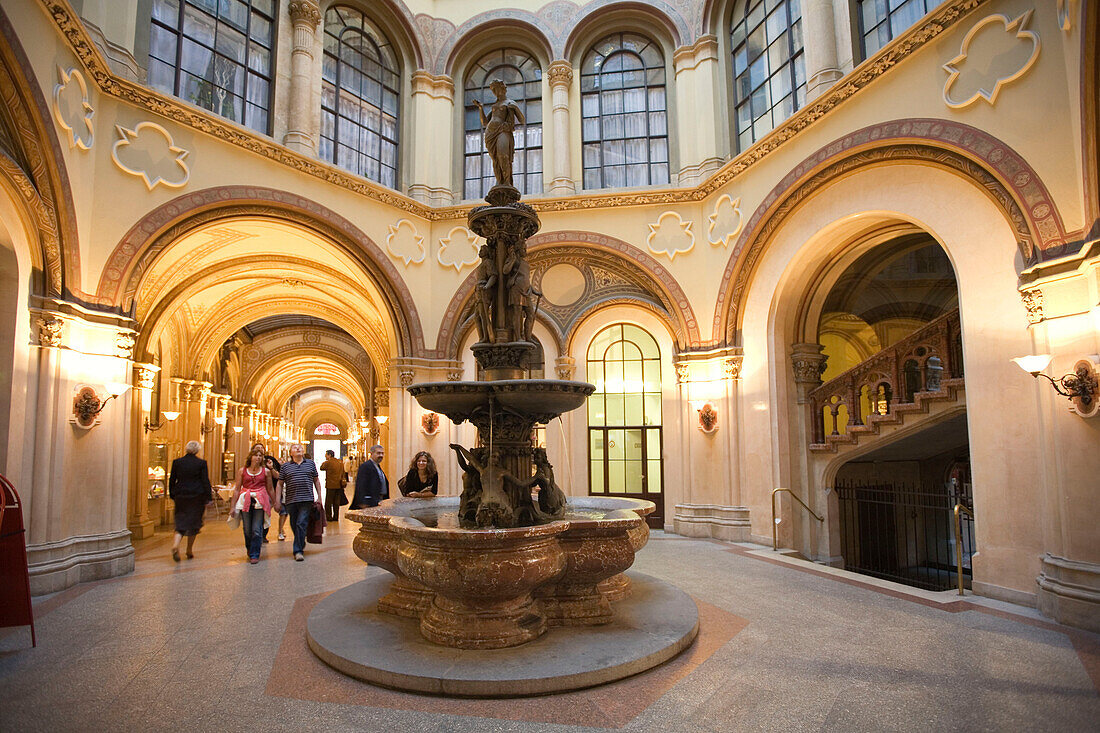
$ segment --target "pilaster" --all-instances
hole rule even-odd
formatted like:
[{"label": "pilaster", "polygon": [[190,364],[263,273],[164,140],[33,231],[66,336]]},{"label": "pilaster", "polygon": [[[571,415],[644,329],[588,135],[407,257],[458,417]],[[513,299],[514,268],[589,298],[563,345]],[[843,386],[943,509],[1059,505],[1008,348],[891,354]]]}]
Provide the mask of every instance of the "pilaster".
[{"label": "pilaster", "polygon": [[417,145],[411,148],[411,172],[408,193],[410,197],[432,206],[445,206],[453,204],[455,197],[451,187],[453,151],[453,135],[439,132],[454,129],[454,104],[455,86],[450,76],[435,75],[421,68],[411,74],[413,135],[411,139],[418,140]]},{"label": "pilaster", "polygon": [[720,167],[723,162],[718,143],[718,111],[716,106],[723,97],[718,94],[718,44],[716,36],[708,34],[700,37],[694,44],[676,49],[673,56],[676,91],[676,107],[680,133],[678,139],[680,169],[677,181],[681,186],[693,186],[699,184]]},{"label": "pilaster", "polygon": [[552,127],[549,137],[553,144],[552,167],[552,177],[548,191],[552,195],[564,195],[576,193],[576,182],[571,169],[570,121],[569,102],[574,74],[572,67],[568,61],[559,59],[549,65],[546,76],[550,86],[552,114],[550,120]]}]

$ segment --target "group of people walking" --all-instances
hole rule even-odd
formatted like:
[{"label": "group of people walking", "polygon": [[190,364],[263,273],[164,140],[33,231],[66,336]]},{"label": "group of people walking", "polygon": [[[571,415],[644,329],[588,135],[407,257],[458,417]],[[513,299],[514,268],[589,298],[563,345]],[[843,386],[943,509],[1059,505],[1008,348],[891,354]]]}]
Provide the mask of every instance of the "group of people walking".
[{"label": "group of people walking", "polygon": [[[321,486],[319,469],[300,444],[290,446],[290,460],[281,463],[267,452],[262,442],[251,447],[244,466],[240,468],[230,503],[232,516],[239,517],[250,564],[258,563],[272,512],[279,514],[279,540],[285,539],[284,524],[289,520],[293,537],[292,551],[295,561],[303,561],[310,516],[315,506],[320,509]],[[185,448],[185,455],[174,460],[169,478],[169,494],[175,503],[175,530],[172,559],[179,563],[181,541],[186,537],[186,558],[192,559],[194,540],[202,526],[205,508],[214,498],[206,461],[198,457],[201,447],[199,441],[190,441]],[[370,449],[370,456],[356,472],[355,489],[349,507],[355,509],[375,506],[390,495],[388,478],[381,466],[384,456],[384,446],[376,445]],[[417,498],[431,498],[438,494],[438,473],[434,459],[426,450],[415,454],[405,475],[397,484],[402,495]],[[336,522],[339,518],[339,507],[349,502],[344,491],[350,474],[330,449],[321,467],[325,474],[325,498],[322,521]]]}]

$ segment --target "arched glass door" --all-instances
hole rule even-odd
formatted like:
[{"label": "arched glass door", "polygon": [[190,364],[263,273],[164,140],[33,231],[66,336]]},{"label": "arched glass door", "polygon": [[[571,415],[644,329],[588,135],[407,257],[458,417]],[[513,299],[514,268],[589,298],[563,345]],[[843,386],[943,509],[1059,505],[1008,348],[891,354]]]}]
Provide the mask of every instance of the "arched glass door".
[{"label": "arched glass door", "polygon": [[587,351],[587,378],[596,385],[596,390],[588,400],[589,448],[589,491],[591,495],[631,497],[653,501],[658,509],[649,518],[650,526],[663,527],[663,494],[661,383],[661,356],[657,342],[648,332],[632,324],[615,324],[598,333]]}]

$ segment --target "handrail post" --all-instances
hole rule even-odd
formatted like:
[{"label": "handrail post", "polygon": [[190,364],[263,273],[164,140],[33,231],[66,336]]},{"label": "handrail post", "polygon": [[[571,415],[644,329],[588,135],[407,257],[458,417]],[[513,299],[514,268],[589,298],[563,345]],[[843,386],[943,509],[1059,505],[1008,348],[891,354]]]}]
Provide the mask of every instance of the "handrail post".
[{"label": "handrail post", "polygon": [[773,551],[777,551],[778,547],[777,534],[777,529],[778,525],[776,509],[776,494],[780,492],[786,492],[800,504],[816,519],[821,522],[825,520],[816,513],[789,488],[781,487],[775,489],[771,492],[772,508],[773,544]]},{"label": "handrail post", "polygon": [[964,585],[962,573],[962,563],[961,522],[960,511],[964,512],[973,519],[973,512],[960,503],[956,503],[953,510],[954,514],[955,546],[957,565],[957,573],[958,595],[964,597]]}]

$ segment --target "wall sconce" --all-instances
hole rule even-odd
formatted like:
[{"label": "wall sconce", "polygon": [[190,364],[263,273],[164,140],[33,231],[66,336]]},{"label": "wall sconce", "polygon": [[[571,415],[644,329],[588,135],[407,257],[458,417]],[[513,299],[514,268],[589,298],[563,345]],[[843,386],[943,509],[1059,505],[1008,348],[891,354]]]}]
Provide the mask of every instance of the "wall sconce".
[{"label": "wall sconce", "polygon": [[374,419],[375,419],[377,423],[381,426],[385,424],[388,420],[388,415],[376,415]]},{"label": "wall sconce", "polygon": [[697,409],[698,415],[699,429],[708,434],[715,432],[718,428],[718,412],[710,402],[705,402],[702,407]]},{"label": "wall sconce", "polygon": [[238,425],[234,425],[232,429],[234,433],[238,434],[242,432],[243,430],[243,426]]},{"label": "wall sconce", "polygon": [[1070,410],[1083,417],[1090,417],[1098,414],[1098,384],[1096,363],[1100,360],[1096,357],[1078,360],[1074,366],[1073,371],[1057,379],[1051,377],[1042,372],[1052,360],[1050,353],[1017,357],[1012,360],[1022,369],[1036,378],[1041,376],[1051,383],[1057,393],[1070,399]]},{"label": "wall sconce", "polygon": [[[208,427],[205,423],[200,426],[200,434],[204,435],[214,431],[215,429],[213,425]],[[224,428],[227,421],[227,417],[213,417],[213,423]]]},{"label": "wall sconce", "polygon": [[121,383],[110,383],[103,386],[108,396],[104,399],[100,397],[94,388],[87,386],[82,386],[74,397],[73,414],[73,422],[79,426],[86,429],[93,427],[96,423],[99,414],[110,400],[123,394],[130,389],[130,385]]},{"label": "wall sconce", "polygon": [[[164,425],[158,421],[156,424],[150,423],[147,416],[144,421],[144,429],[146,433],[152,432],[161,429]],[[167,422],[171,422],[178,418],[181,413],[177,411],[162,411],[161,414]]]}]

